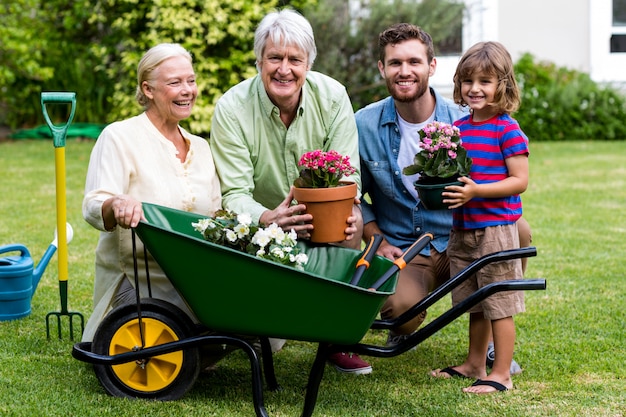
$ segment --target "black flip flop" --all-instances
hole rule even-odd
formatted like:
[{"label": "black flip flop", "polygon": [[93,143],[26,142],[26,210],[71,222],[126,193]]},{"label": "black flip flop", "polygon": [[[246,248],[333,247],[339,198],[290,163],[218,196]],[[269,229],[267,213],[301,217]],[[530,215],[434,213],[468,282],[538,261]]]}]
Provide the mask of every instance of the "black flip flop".
[{"label": "black flip flop", "polygon": [[467,378],[465,379],[470,378],[460,372],[456,370],[451,367],[447,367],[445,368],[440,370],[439,373],[439,374],[444,373],[446,373],[450,375],[450,377]]},{"label": "black flip flop", "polygon": [[478,379],[471,385],[474,386],[489,386],[495,389],[500,392],[508,391],[508,388],[504,385],[498,382],[489,380],[484,380]]}]

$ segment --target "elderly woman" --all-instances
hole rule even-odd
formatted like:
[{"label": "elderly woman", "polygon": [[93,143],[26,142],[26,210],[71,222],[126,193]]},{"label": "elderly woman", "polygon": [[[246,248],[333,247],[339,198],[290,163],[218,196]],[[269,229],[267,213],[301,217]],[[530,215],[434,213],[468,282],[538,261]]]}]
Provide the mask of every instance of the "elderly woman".
[{"label": "elderly woman", "polygon": [[[209,146],[206,139],[190,134],[178,125],[180,121],[190,116],[198,93],[191,55],[181,45],[164,43],[151,48],[140,60],[137,72],[138,83],[136,98],[145,111],[140,115],[110,124],[104,129],[93,148],[88,169],[82,210],[85,220],[95,228],[101,231],[96,251],[96,263],[94,289],[94,310],[86,326],[82,341],[91,341],[98,325],[110,309],[129,299],[134,300],[134,274],[130,227],[135,227],[143,217],[142,202],[148,202],[210,216],[221,207],[220,185]],[[155,261],[148,259],[152,297],[170,301],[194,317]],[[141,296],[147,295],[143,250],[137,249]]]}]

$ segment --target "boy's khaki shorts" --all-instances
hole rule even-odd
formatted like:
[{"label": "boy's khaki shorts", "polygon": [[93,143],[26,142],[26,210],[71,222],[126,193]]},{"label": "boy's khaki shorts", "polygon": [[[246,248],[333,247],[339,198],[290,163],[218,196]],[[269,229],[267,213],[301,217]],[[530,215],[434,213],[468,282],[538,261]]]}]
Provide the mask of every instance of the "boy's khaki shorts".
[{"label": "boy's khaki shorts", "polygon": [[[519,248],[519,238],[516,224],[511,224],[472,230],[452,230],[448,244],[447,253],[450,260],[450,268],[451,276],[455,276],[472,262],[485,255],[509,249]],[[452,299],[453,305],[457,304],[479,289],[493,282],[517,279],[524,279],[520,259],[513,260],[496,262],[486,265],[452,291]],[[503,291],[492,295],[467,311],[473,313],[483,312],[485,318],[489,320],[496,320],[512,316],[525,311],[524,295],[523,291]]]}]

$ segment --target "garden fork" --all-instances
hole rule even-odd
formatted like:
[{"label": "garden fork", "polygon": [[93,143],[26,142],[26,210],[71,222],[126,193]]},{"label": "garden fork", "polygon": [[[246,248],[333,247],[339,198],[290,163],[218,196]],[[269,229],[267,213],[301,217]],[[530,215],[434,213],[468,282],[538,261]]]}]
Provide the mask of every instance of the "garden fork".
[{"label": "garden fork", "polygon": [[[67,130],[73,119],[76,105],[76,92],[41,92],[41,101],[43,114],[52,134],[55,151],[56,202],[57,216],[58,248],[58,264],[59,286],[61,305],[61,310],[57,312],[49,312],[46,316],[46,327],[48,340],[50,336],[50,319],[56,316],[58,329],[58,338],[62,339],[61,324],[61,317],[65,316],[69,317],[69,331],[70,339],[74,340],[74,318],[80,319],[81,335],[84,330],[84,318],[81,313],[68,311],[67,305],[68,253],[67,249],[68,243],[66,225],[66,198],[65,165],[65,142]],[[58,126],[51,121],[45,103],[71,104],[69,117],[66,123]]]}]

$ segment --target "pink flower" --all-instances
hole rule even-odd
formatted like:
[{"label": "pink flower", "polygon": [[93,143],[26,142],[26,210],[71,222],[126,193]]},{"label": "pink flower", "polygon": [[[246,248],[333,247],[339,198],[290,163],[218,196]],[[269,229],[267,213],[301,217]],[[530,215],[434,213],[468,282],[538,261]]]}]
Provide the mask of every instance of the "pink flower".
[{"label": "pink flower", "polygon": [[301,168],[300,177],[295,180],[294,185],[298,187],[321,188],[325,188],[337,186],[342,177],[354,174],[356,170],[350,163],[349,156],[344,156],[333,150],[326,152],[320,150],[316,150],[305,153],[301,157],[299,163]]},{"label": "pink flower", "polygon": [[448,178],[452,176],[461,176],[468,175],[471,165],[471,161],[462,145],[459,127],[436,121],[427,125],[419,131],[420,139],[419,145],[422,150],[415,155],[413,164],[403,168],[403,175],[409,175],[418,174],[429,177]]}]

